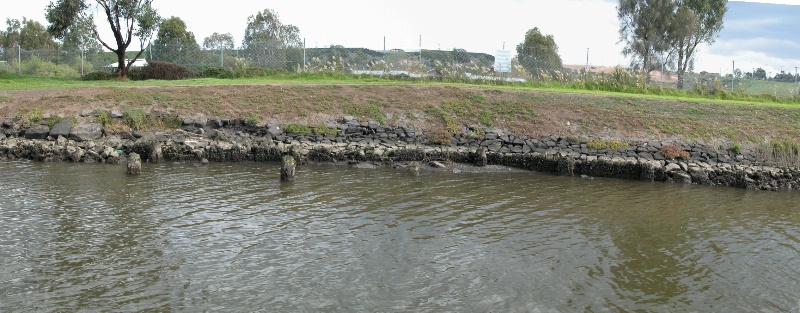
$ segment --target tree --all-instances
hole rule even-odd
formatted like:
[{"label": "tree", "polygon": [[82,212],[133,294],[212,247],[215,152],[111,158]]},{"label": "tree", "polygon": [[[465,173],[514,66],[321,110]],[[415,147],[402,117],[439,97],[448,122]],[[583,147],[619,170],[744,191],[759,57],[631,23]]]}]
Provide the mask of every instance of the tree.
[{"label": "tree", "polygon": [[625,43],[622,53],[627,57],[632,57],[631,66],[642,70],[646,73],[645,77],[649,80],[649,73],[662,67],[670,57],[668,37],[666,35],[670,31],[675,9],[675,3],[671,0],[619,0],[618,11],[618,17],[620,21],[620,41]]},{"label": "tree", "polygon": [[249,17],[242,44],[245,51],[249,59],[254,61],[261,66],[270,66],[274,68],[285,68],[290,69],[294,66],[289,61],[292,52],[302,47],[302,43],[299,36],[299,30],[296,26],[282,24],[277,13],[269,8]]},{"label": "tree", "polygon": [[762,68],[757,68],[754,72],[753,74],[753,78],[763,80],[767,78],[767,74],[765,70]]},{"label": "tree", "polygon": [[727,11],[727,0],[676,0],[677,10],[673,18],[673,26],[669,33],[669,41],[676,54],[677,60],[678,89],[683,89],[684,83],[684,76],[691,65],[690,64],[695,55],[698,45],[702,43],[713,44],[724,25],[723,20],[724,16]]},{"label": "tree", "polygon": [[6,19],[7,30],[0,32],[0,46],[5,51],[13,51],[18,44],[23,50],[51,49],[58,47],[58,45],[42,24],[36,21],[23,17],[22,21],[14,19]]},{"label": "tree", "polygon": [[537,26],[527,32],[525,36],[524,42],[519,44],[516,48],[517,52],[517,58],[522,66],[530,73],[538,77],[542,71],[552,71],[562,69],[562,61],[558,53],[558,47],[552,35],[543,35]]},{"label": "tree", "polygon": [[203,42],[203,48],[213,50],[230,50],[234,48],[234,40],[233,36],[229,33],[221,34],[215,32],[210,36],[205,38]]},{"label": "tree", "polygon": [[[141,55],[149,42],[161,19],[156,10],[152,8],[152,0],[95,0],[96,6],[103,12],[113,34],[114,39],[113,46],[104,41],[99,35],[97,26],[94,22],[94,17],[86,0],[57,0],[57,3],[50,2],[46,9],[46,18],[50,24],[47,29],[57,38],[63,39],[71,29],[78,27],[82,22],[90,25],[95,38],[107,49],[115,53],[117,57],[118,67],[118,74],[121,79],[126,78],[130,67]],[[133,58],[126,62],[126,52],[134,38],[139,40],[141,49]]]},{"label": "tree", "polygon": [[195,59],[200,48],[193,33],[188,31],[185,22],[178,17],[173,16],[161,22],[159,28],[156,38],[153,42],[153,53],[159,60],[169,62],[184,64],[191,62]]}]

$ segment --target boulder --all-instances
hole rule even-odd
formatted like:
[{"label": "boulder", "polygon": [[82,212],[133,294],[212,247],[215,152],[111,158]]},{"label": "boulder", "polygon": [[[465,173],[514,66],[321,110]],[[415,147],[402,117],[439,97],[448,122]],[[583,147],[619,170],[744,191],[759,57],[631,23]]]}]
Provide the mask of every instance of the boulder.
[{"label": "boulder", "polygon": [[32,127],[25,130],[24,137],[27,139],[46,139],[50,132],[50,128],[48,126],[44,125],[37,125]]},{"label": "boulder", "polygon": [[69,139],[74,140],[79,142],[100,139],[103,133],[103,128],[101,124],[93,123],[89,123],[85,124],[81,124],[73,127],[69,135]]},{"label": "boulder", "polygon": [[50,131],[49,135],[54,138],[57,138],[58,136],[69,137],[70,132],[72,129],[72,122],[68,121],[69,120],[64,120],[54,125]]}]

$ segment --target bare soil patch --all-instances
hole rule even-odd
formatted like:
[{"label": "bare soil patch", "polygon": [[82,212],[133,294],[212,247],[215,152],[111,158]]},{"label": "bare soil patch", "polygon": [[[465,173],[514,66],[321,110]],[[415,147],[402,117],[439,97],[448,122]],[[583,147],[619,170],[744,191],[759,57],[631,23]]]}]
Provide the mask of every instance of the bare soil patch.
[{"label": "bare soil patch", "polygon": [[131,108],[172,112],[184,117],[237,118],[256,120],[261,124],[278,123],[301,123],[315,125],[330,123],[349,115],[361,121],[371,120],[391,125],[407,125],[428,128],[442,128],[458,133],[470,126],[480,126],[507,130],[519,134],[533,136],[559,135],[570,136],[600,136],[638,138],[726,138],[735,140],[765,138],[800,138],[800,109],[759,105],[713,103],[641,98],[625,96],[510,89],[487,87],[428,85],[332,84],[255,84],[250,85],[223,85],[148,87],[109,87],[44,90],[14,90],[0,93],[0,116],[24,116],[35,109],[51,115],[76,116],[91,110],[117,110],[121,112]]}]

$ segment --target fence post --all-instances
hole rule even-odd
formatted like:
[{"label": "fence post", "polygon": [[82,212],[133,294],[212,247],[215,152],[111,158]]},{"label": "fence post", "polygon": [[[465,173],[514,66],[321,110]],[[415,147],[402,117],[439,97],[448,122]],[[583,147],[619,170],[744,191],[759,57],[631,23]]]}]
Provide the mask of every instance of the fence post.
[{"label": "fence post", "polygon": [[303,42],[303,72],[307,71],[306,70],[306,63],[307,65],[306,56],[306,40],[304,37]]},{"label": "fence post", "polygon": [[220,67],[223,68],[224,68],[224,47],[220,47],[221,52],[220,55],[221,53],[220,62]]},{"label": "fence post", "polygon": [[18,43],[18,74],[21,75],[21,47]]}]

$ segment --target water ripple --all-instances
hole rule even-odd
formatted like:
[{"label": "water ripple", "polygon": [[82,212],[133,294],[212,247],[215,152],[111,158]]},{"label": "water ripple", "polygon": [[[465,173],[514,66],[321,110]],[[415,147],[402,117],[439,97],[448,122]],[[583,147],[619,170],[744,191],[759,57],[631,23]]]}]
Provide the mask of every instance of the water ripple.
[{"label": "water ripple", "polygon": [[124,176],[122,166],[55,164],[18,161],[1,163],[0,235],[0,311],[36,311],[51,312],[85,310],[122,311],[342,311],[349,312],[392,311],[434,312],[449,311],[706,311],[797,310],[800,287],[800,214],[793,205],[800,199],[795,193],[767,193],[718,188],[557,177],[532,173],[482,174],[423,173],[419,178],[389,169],[359,170],[328,166],[302,166],[294,183],[279,183],[277,164],[146,164],[142,176]]}]

